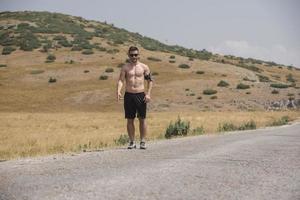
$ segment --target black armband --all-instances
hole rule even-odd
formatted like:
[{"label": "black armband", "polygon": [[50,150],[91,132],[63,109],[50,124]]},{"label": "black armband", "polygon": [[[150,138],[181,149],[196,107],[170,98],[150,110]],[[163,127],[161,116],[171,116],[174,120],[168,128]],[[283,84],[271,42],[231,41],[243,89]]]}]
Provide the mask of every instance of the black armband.
[{"label": "black armband", "polygon": [[146,75],[144,75],[145,80],[149,81],[153,81],[151,73],[150,73]]}]

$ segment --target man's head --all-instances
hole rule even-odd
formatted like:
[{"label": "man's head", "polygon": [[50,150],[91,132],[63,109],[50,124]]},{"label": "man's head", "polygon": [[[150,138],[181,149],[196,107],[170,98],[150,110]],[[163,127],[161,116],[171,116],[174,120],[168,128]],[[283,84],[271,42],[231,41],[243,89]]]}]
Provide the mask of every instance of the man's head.
[{"label": "man's head", "polygon": [[131,46],[128,51],[128,55],[130,60],[132,63],[136,63],[139,57],[139,49],[137,47],[133,46]]}]

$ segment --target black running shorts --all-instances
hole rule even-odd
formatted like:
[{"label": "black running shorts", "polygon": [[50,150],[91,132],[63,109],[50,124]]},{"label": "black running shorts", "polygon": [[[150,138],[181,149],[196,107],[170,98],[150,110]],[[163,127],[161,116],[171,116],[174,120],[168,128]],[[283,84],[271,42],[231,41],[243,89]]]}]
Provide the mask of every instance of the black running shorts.
[{"label": "black running shorts", "polygon": [[144,92],[138,93],[133,93],[125,92],[124,100],[125,118],[129,119],[133,119],[136,117],[136,113],[138,118],[142,118],[142,119],[146,118],[146,109],[147,105],[145,101],[144,102],[145,94]]}]

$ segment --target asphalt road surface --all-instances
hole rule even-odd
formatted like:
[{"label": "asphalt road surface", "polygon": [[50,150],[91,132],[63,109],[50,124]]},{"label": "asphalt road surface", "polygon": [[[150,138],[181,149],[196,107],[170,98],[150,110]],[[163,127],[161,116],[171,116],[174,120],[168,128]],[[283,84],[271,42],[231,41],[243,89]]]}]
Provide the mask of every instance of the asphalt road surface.
[{"label": "asphalt road surface", "polygon": [[163,199],[180,199],[187,200],[191,199],[234,200],[258,200],[262,199],[271,200],[300,200],[300,123],[287,126],[249,131],[181,138],[152,142],[148,143],[148,150],[128,150],[124,148],[70,155],[60,155],[0,162],[0,200],[24,199],[28,200],[69,199],[83,200],[88,199]]}]

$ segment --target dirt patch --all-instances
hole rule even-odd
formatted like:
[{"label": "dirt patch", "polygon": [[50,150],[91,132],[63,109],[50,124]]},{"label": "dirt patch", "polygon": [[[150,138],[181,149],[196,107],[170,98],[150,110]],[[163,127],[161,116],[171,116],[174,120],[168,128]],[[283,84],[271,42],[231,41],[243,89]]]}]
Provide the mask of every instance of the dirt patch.
[{"label": "dirt patch", "polygon": [[108,100],[110,98],[111,94],[108,89],[102,89],[104,90],[99,90],[83,91],[75,94],[65,99],[64,102],[69,103],[72,105],[89,104],[89,105],[99,103],[99,102]]}]

